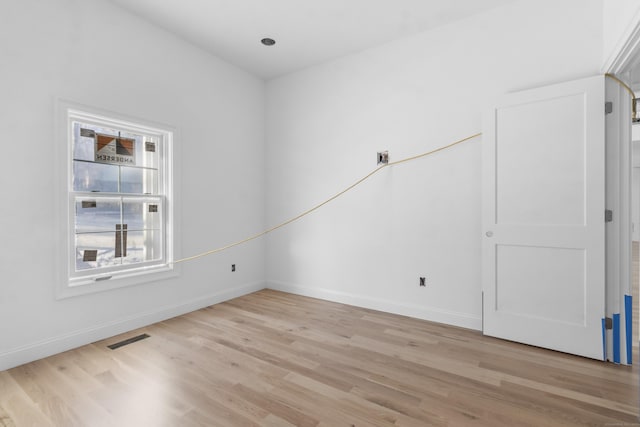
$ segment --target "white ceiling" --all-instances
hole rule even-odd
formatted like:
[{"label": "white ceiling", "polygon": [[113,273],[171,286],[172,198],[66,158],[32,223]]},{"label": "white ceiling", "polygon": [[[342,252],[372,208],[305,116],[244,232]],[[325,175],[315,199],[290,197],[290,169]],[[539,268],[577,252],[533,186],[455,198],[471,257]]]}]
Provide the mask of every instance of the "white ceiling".
[{"label": "white ceiling", "polygon": [[[261,78],[268,79],[393,40],[421,32],[516,0],[149,0],[110,0],[223,59],[240,67]],[[277,44],[268,48],[259,42],[265,37],[275,38]]]}]

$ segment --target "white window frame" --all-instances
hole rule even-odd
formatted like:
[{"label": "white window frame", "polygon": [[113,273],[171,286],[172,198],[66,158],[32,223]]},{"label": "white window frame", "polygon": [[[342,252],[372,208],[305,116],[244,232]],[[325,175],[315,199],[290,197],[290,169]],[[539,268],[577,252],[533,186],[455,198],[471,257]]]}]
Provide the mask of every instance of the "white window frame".
[{"label": "white window frame", "polygon": [[[178,246],[177,213],[179,188],[175,171],[178,157],[175,142],[177,131],[170,126],[160,124],[66,101],[58,100],[56,108],[56,155],[57,195],[56,199],[57,223],[60,232],[56,249],[57,257],[57,276],[56,297],[59,299],[162,280],[179,276],[179,267],[172,263],[176,259]],[[159,138],[162,152],[158,186],[164,199],[163,208],[163,224],[164,228],[163,241],[164,255],[161,261],[111,267],[88,273],[79,274],[75,273],[75,197],[79,195],[73,188],[73,134],[72,125],[74,121],[100,125],[135,133],[142,133]],[[108,193],[113,196],[118,194]]]}]

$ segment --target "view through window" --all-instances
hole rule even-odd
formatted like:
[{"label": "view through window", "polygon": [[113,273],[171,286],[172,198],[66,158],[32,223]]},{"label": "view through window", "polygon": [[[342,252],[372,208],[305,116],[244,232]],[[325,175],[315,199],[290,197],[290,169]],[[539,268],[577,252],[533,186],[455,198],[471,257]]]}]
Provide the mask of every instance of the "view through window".
[{"label": "view through window", "polygon": [[70,283],[109,279],[128,273],[166,265],[167,223],[166,211],[168,200],[167,191],[170,186],[167,180],[167,145],[171,137],[169,132],[79,112],[69,113],[69,132],[71,161],[69,191],[69,219],[71,259],[70,266]]}]

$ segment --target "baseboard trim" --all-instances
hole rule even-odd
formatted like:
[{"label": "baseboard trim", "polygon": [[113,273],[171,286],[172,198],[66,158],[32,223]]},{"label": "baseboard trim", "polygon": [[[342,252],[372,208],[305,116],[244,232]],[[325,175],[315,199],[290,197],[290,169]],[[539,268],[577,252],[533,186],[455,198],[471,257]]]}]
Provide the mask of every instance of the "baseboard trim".
[{"label": "baseboard trim", "polygon": [[482,318],[463,313],[444,310],[432,307],[419,306],[411,304],[397,303],[385,300],[320,288],[314,288],[274,281],[268,281],[266,287],[270,289],[305,296],[376,310],[455,326],[477,330],[482,330]]},{"label": "baseboard trim", "polygon": [[265,282],[254,282],[218,292],[178,304],[166,306],[133,316],[116,320],[99,325],[79,330],[0,353],[0,372],[17,366],[62,352],[143,327],[209,306],[261,290],[265,288]]}]

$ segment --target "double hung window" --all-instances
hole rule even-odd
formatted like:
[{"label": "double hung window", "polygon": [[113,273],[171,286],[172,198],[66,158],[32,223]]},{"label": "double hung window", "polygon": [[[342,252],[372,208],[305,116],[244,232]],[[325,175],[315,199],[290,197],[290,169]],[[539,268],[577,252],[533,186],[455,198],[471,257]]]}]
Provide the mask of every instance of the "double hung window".
[{"label": "double hung window", "polygon": [[172,132],[127,121],[119,120],[70,109],[67,114],[68,160],[68,225],[67,229],[68,263],[68,286],[86,285],[170,269],[172,249],[171,196],[172,185],[171,174]]}]

